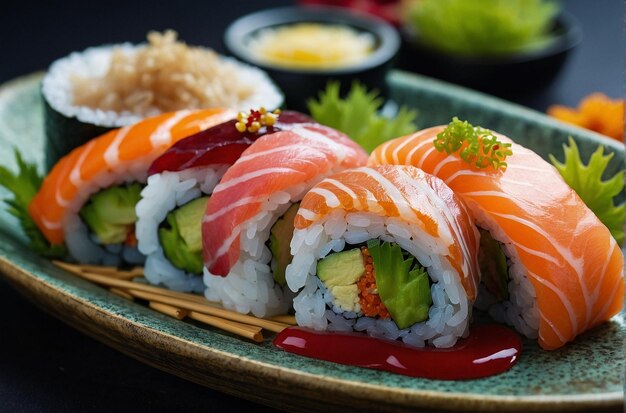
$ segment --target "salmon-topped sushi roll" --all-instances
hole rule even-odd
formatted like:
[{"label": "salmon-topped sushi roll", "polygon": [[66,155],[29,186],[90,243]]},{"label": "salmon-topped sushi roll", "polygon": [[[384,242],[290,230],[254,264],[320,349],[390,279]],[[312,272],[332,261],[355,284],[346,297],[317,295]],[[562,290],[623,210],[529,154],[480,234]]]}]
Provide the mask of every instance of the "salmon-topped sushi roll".
[{"label": "salmon-topped sushi roll", "polygon": [[209,300],[222,302],[225,307],[243,313],[250,312],[259,317],[285,312],[291,306],[291,297],[285,285],[285,268],[291,261],[289,244],[293,233],[293,221],[300,200],[311,187],[324,178],[343,169],[364,165],[368,159],[364,150],[342,133],[314,122],[285,126],[281,131],[263,136],[256,140],[226,172],[208,200],[206,212],[202,222],[202,231],[205,267],[204,281],[207,287],[205,294]]},{"label": "salmon-topped sushi roll", "polygon": [[109,132],[75,149],[57,162],[44,180],[38,192],[29,205],[29,213],[47,240],[53,245],[66,244],[70,255],[81,263],[116,265],[123,262],[134,263],[143,263],[143,256],[137,250],[135,231],[136,214],[135,208],[146,180],[148,168],[153,161],[174,143],[197,132],[234,117],[235,113],[222,109],[207,109],[205,110],[171,112],[141,121],[133,125]]},{"label": "salmon-topped sushi roll", "polygon": [[319,330],[342,331],[364,331],[369,335],[401,340],[413,346],[422,347],[427,344],[445,348],[450,347],[467,334],[472,307],[480,279],[477,257],[479,238],[473,221],[463,202],[439,179],[411,166],[377,166],[346,170],[323,180],[306,194],[296,215],[291,249],[294,259],[287,269],[287,282],[290,288],[298,293],[294,300],[296,320],[299,325]]},{"label": "salmon-topped sushi roll", "polygon": [[563,179],[555,168],[535,153],[500,134],[455,119],[449,126],[436,126],[383,144],[372,153],[369,164],[394,164],[413,165],[439,177],[466,202],[481,230],[481,261],[483,281],[478,303],[479,307],[486,308],[495,319],[509,323],[529,338],[537,338],[543,349],[556,349],[573,340],[581,333],[607,320],[620,311],[624,298],[623,253],[610,232]]}]

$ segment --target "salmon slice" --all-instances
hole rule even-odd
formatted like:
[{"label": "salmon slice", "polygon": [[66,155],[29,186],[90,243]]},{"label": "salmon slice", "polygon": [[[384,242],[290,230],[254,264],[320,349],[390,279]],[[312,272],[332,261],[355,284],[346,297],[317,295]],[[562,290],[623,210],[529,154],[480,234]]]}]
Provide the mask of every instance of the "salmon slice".
[{"label": "salmon slice", "polygon": [[543,349],[556,349],[573,340],[581,333],[607,320],[620,311],[624,301],[623,254],[608,230],[578,196],[564,181],[556,169],[536,154],[502,135],[495,134],[502,142],[512,142],[512,155],[506,159],[508,166],[506,170],[478,169],[461,160],[458,154],[447,155],[434,149],[433,140],[446,126],[437,126],[382,144],[370,155],[369,165],[402,164],[415,166],[442,179],[453,191],[462,197],[480,225],[495,227],[503,232],[523,267],[523,271],[534,289],[539,316],[538,340]]},{"label": "salmon slice", "polygon": [[477,260],[479,237],[473,220],[463,201],[458,197],[439,179],[411,166],[384,166],[364,167],[340,172],[322,181],[307,193],[300,205],[294,224],[295,230],[301,230],[322,219],[336,209],[341,209],[347,212],[370,212],[385,217],[396,217],[405,222],[417,226],[425,233],[441,240],[448,250],[441,253],[461,277],[461,282],[469,300],[475,300],[480,276]]},{"label": "salmon slice", "polygon": [[181,139],[234,117],[236,113],[222,109],[205,109],[207,110],[173,112],[146,119],[134,125],[111,131],[77,148],[59,160],[44,180],[40,189],[29,205],[29,213],[47,240],[54,244],[63,244],[65,237],[63,227],[65,218],[70,213],[77,213],[90,195],[115,182],[134,181],[145,182],[149,165],[170,146]]},{"label": "salmon slice", "polygon": [[204,258],[206,265],[212,275],[226,276],[240,257],[240,237],[242,224],[260,213],[263,205],[269,201],[272,194],[299,186],[302,193],[323,178],[341,169],[364,165],[367,161],[367,155],[357,144],[341,133],[330,128],[312,123],[297,126],[291,129],[264,136],[255,141],[229,169],[215,188],[209,201],[202,225]]}]

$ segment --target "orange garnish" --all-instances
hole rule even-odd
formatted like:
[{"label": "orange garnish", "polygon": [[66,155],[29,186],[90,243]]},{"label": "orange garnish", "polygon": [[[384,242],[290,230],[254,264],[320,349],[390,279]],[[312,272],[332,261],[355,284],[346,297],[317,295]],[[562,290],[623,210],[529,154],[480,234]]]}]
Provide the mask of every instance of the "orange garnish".
[{"label": "orange garnish", "polygon": [[135,234],[135,230],[134,225],[131,230],[128,233],[125,240],[125,245],[132,247],[136,247],[138,245],[138,241]]},{"label": "orange garnish", "polygon": [[390,318],[390,315],[385,305],[381,300],[377,291],[377,287],[375,277],[375,271],[372,258],[367,247],[361,247],[361,252],[364,260],[365,268],[365,274],[356,282],[359,290],[359,303],[363,314],[368,317]]},{"label": "orange garnish", "polygon": [[560,105],[553,105],[549,107],[547,113],[551,116],[564,122],[572,124],[603,134],[619,141],[624,141],[624,119],[625,101],[622,99],[612,99],[601,93],[593,93],[584,98],[579,104],[577,108],[571,108]]}]

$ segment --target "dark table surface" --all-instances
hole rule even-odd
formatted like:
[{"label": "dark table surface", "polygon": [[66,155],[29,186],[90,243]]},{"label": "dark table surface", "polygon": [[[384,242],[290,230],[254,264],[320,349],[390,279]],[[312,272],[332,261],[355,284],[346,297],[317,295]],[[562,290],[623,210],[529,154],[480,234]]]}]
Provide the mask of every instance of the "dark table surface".
[{"label": "dark table surface", "polygon": [[[78,332],[40,310],[23,298],[0,278],[0,411],[120,411],[132,410],[167,411],[273,411],[266,407],[216,392],[154,369],[117,352]],[[210,46],[222,52],[221,33],[230,21],[247,12],[275,5],[288,5],[291,1],[234,1],[158,2],[136,1],[78,2],[51,0],[41,4],[26,0],[0,9],[0,83],[21,75],[44,69],[54,60],[71,52],[95,45],[127,41],[141,42],[149,30],[175,29],[187,43]],[[624,57],[626,49],[624,34],[624,3],[620,0],[567,0],[563,5],[580,23],[584,36],[583,43],[573,52],[558,78],[547,88],[531,93],[506,96],[511,100],[544,112],[551,103],[574,105],[584,96],[597,90],[613,97],[624,97]]]}]

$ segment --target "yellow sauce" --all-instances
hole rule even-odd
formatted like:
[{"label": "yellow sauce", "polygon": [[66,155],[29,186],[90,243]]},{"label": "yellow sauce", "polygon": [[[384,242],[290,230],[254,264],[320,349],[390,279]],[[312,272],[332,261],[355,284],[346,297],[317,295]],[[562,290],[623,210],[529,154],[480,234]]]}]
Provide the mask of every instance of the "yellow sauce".
[{"label": "yellow sauce", "polygon": [[362,61],[373,52],[375,45],[374,35],[368,33],[360,32],[346,26],[317,23],[299,23],[260,31],[249,44],[250,51],[261,61],[280,67],[302,69],[323,69],[349,67]]}]

